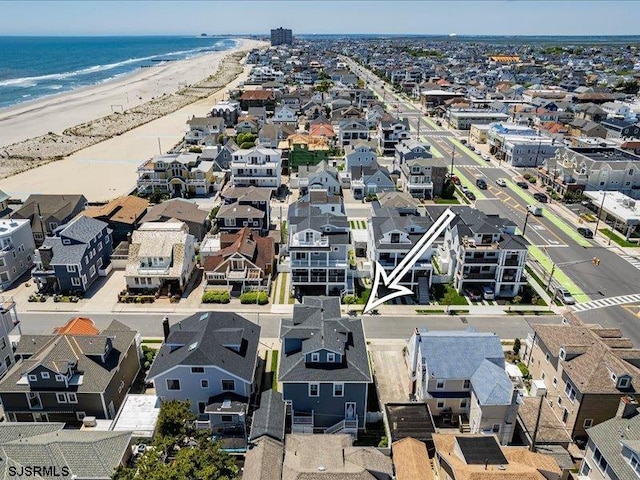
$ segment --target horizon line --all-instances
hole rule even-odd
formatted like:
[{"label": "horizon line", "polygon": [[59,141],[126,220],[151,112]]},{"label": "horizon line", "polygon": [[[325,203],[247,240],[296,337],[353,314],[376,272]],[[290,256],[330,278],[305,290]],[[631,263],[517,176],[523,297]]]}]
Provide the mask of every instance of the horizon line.
[{"label": "horizon line", "polygon": [[[517,37],[525,38],[530,37],[578,37],[582,38],[597,37],[640,37],[640,33],[614,34],[601,33],[597,34],[593,33],[587,34],[568,34],[542,33],[520,34],[498,33],[493,34],[483,33],[381,33],[377,32],[339,33],[306,33],[294,33],[293,36],[356,36],[360,35],[373,36],[418,37]],[[13,37],[37,37],[41,38],[54,37],[154,37],[162,36],[175,37],[182,36],[207,38],[208,37],[228,37],[232,36],[236,37],[251,36],[270,36],[270,32],[260,33],[209,33],[204,32],[200,33],[111,33],[107,34],[61,33],[37,34],[27,33],[0,34],[0,38]]]}]

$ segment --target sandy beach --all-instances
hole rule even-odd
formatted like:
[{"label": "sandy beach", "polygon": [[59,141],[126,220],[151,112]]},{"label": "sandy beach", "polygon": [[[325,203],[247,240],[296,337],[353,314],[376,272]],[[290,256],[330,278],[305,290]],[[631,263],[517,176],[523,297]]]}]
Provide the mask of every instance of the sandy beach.
[{"label": "sandy beach", "polygon": [[[215,73],[224,57],[238,51],[244,51],[268,45],[264,42],[241,39],[235,49],[205,55],[187,60],[172,62],[158,67],[146,68],[114,81],[0,110],[0,155],[22,141],[53,132],[53,142],[61,142],[69,137],[59,136],[70,132],[88,136],[70,137],[81,145],[86,139],[88,146],[60,160],[48,163],[0,180],[0,189],[15,198],[25,198],[31,193],[83,193],[91,201],[104,201],[128,192],[135,186],[137,166],[144,160],[158,153],[160,147],[164,151],[179,141],[184,134],[187,119],[193,115],[202,116],[231,88],[247,78],[248,66],[235,80],[215,94],[184,106],[179,102],[193,101],[195,93],[185,91],[186,101],[180,96],[168,95],[178,91],[184,92],[186,87],[199,82]],[[115,127],[107,121],[91,122],[91,132],[87,133],[86,124],[78,129],[78,125],[106,116],[122,120],[113,111],[134,110],[127,118],[149,122],[123,133],[109,131]],[[8,174],[15,166],[3,158],[0,162],[0,173]],[[93,144],[99,136],[117,133],[116,137]],[[163,105],[148,103],[153,99],[158,99],[164,95]],[[179,110],[164,115],[167,105]],[[47,137],[37,143],[46,146]]]}]

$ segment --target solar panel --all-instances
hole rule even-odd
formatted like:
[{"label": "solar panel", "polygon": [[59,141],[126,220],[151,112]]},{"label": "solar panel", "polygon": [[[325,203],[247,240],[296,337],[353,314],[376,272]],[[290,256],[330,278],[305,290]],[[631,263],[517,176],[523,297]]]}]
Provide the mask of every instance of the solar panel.
[{"label": "solar panel", "polygon": [[468,464],[478,465],[486,463],[490,465],[506,465],[508,462],[494,436],[472,437],[463,437],[457,436],[456,440],[466,462]]}]

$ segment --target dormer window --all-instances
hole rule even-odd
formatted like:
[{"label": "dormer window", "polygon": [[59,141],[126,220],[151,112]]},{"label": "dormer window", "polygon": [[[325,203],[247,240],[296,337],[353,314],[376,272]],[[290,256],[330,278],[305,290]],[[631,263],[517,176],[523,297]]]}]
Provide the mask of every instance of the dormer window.
[{"label": "dormer window", "polygon": [[318,363],[320,359],[320,357],[319,353],[315,352],[311,354],[311,362]]},{"label": "dormer window", "polygon": [[28,376],[28,380],[31,382],[36,382],[38,380],[36,375],[29,374]]},{"label": "dormer window", "polygon": [[42,379],[49,379],[50,377],[50,376],[49,372],[44,371],[40,373],[42,374],[41,375]]},{"label": "dormer window", "polygon": [[327,362],[330,363],[334,363],[335,361],[335,354],[332,352],[328,353],[327,354]]},{"label": "dormer window", "polygon": [[629,387],[630,385],[631,379],[630,377],[625,375],[625,376],[620,377],[617,382],[617,388],[624,389]]},{"label": "dormer window", "polygon": [[560,348],[559,353],[559,357],[561,360],[565,360],[566,358],[566,352],[564,348]]}]

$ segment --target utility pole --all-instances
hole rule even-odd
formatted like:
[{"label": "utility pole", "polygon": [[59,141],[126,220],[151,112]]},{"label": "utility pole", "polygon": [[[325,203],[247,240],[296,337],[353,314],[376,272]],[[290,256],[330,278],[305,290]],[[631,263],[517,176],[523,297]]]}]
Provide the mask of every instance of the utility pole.
[{"label": "utility pole", "polygon": [[41,230],[43,236],[43,240],[46,236],[46,232],[43,223],[43,218],[41,212],[39,203],[36,203],[38,213],[38,217]]},{"label": "utility pole", "polygon": [[158,143],[159,151],[159,155],[162,155],[161,143],[160,138],[159,136],[158,138]]},{"label": "utility pole", "polygon": [[531,212],[527,211],[523,228],[522,235],[524,238],[525,234],[527,225],[528,221],[528,220],[530,213]]},{"label": "utility pole", "polygon": [[453,176],[454,174],[454,162],[455,152],[456,146],[454,145],[453,147],[451,161],[451,171],[450,175]]},{"label": "utility pole", "polygon": [[604,205],[605,200],[607,192],[605,190],[603,193],[602,201],[599,209],[597,221],[594,230],[594,239],[596,236],[597,232]]}]

